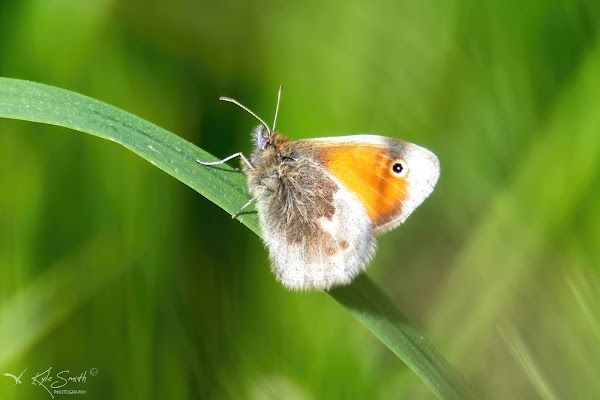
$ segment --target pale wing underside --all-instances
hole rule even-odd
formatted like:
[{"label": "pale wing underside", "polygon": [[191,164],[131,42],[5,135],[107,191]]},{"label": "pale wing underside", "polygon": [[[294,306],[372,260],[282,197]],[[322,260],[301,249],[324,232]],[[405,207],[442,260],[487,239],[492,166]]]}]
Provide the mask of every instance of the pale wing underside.
[{"label": "pale wing underside", "polygon": [[278,280],[288,288],[298,290],[318,289],[319,290],[328,289],[334,286],[347,284],[362,271],[374,254],[376,245],[371,230],[371,221],[361,204],[352,194],[337,183],[338,188],[333,197],[335,212],[331,218],[321,217],[310,233],[294,243],[280,227],[281,217],[268,212],[269,198],[258,200],[259,214],[265,217],[260,220],[264,239],[269,250],[273,270]]}]

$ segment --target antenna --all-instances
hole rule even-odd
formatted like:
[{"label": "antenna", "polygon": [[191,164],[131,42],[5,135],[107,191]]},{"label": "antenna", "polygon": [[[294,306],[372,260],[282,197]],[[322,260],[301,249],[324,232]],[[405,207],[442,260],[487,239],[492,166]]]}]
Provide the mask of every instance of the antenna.
[{"label": "antenna", "polygon": [[256,114],[248,108],[240,103],[236,100],[231,98],[222,96],[218,100],[230,102],[238,106],[247,112],[260,121],[262,125],[266,128],[270,136],[275,130],[276,124],[279,108],[282,91],[283,85],[280,85],[278,92],[276,108],[273,125],[272,129]]},{"label": "antenna", "polygon": [[280,85],[278,92],[277,103],[276,108],[273,125],[272,131],[274,132],[275,130],[276,124],[279,108],[282,91],[283,85]]},{"label": "antenna", "polygon": [[227,97],[220,97],[219,100],[224,101],[226,101],[234,104],[238,106],[253,116],[260,121],[262,125],[266,128],[270,136],[272,132],[268,125],[259,117],[252,111],[248,108],[240,103],[234,99]]}]

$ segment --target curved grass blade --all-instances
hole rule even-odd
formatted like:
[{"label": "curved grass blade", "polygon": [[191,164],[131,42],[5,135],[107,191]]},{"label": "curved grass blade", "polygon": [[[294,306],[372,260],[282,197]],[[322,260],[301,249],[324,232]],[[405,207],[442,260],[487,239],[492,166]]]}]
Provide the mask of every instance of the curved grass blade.
[{"label": "curved grass blade", "polygon": [[[195,190],[231,214],[248,200],[245,178],[226,164],[217,168],[203,168],[196,163],[196,159],[211,161],[215,158],[186,140],[136,116],[97,100],[69,91],[37,83],[0,77],[0,117],[30,121],[66,127],[119,143]],[[424,337],[407,320],[364,273],[348,286],[331,290],[330,295],[349,311],[412,369],[440,399],[472,399],[476,397],[456,372]],[[255,213],[241,214],[239,220],[256,233],[260,234]]]},{"label": "curved grass blade", "polygon": [[[192,188],[231,214],[238,210],[249,198],[244,177],[226,164],[215,168],[201,168],[195,160],[217,160],[213,156],[178,136],[143,119],[100,101],[69,91],[33,82],[6,78],[0,78],[0,117],[30,121],[66,127],[116,142],[131,150],[164,171]],[[254,213],[240,215],[239,219],[254,232],[259,233],[257,219]]]},{"label": "curved grass blade", "polygon": [[473,399],[477,397],[462,378],[439,353],[434,347],[410,322],[395,306],[385,294],[363,273],[353,280],[351,285],[334,288],[329,292],[332,297],[346,308],[382,342],[409,366],[440,399]]}]

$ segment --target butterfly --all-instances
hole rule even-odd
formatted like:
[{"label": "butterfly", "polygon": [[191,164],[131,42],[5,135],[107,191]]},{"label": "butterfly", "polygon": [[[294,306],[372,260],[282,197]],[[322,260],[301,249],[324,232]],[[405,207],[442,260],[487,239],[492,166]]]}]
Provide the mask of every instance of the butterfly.
[{"label": "butterfly", "polygon": [[212,162],[196,161],[205,166],[218,165],[237,157],[242,159],[242,171],[246,177],[251,199],[231,217],[236,218],[239,212],[255,202],[263,239],[269,252],[274,274],[285,287],[295,290],[327,290],[335,286],[349,284],[373,258],[376,248],[376,235],[397,227],[432,193],[440,173],[439,160],[434,153],[415,144],[383,136],[366,134],[308,139],[293,141],[275,130],[282,88],[279,87],[275,116],[272,128],[253,112],[236,100],[226,97],[220,99],[237,105],[261,122],[252,132],[253,151],[248,159],[240,152],[219,161]]}]

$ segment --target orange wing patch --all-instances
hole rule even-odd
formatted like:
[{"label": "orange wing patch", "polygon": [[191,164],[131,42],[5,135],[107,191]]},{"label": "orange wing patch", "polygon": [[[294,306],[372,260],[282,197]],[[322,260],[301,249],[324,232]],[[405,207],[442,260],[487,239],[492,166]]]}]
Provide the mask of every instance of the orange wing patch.
[{"label": "orange wing patch", "polygon": [[380,226],[395,219],[401,214],[403,202],[407,199],[410,185],[407,180],[394,174],[392,168],[397,158],[394,151],[380,147],[364,145],[360,146],[352,145],[332,146],[321,150],[320,155],[327,169],[350,190],[355,193],[367,211],[375,226]]}]

